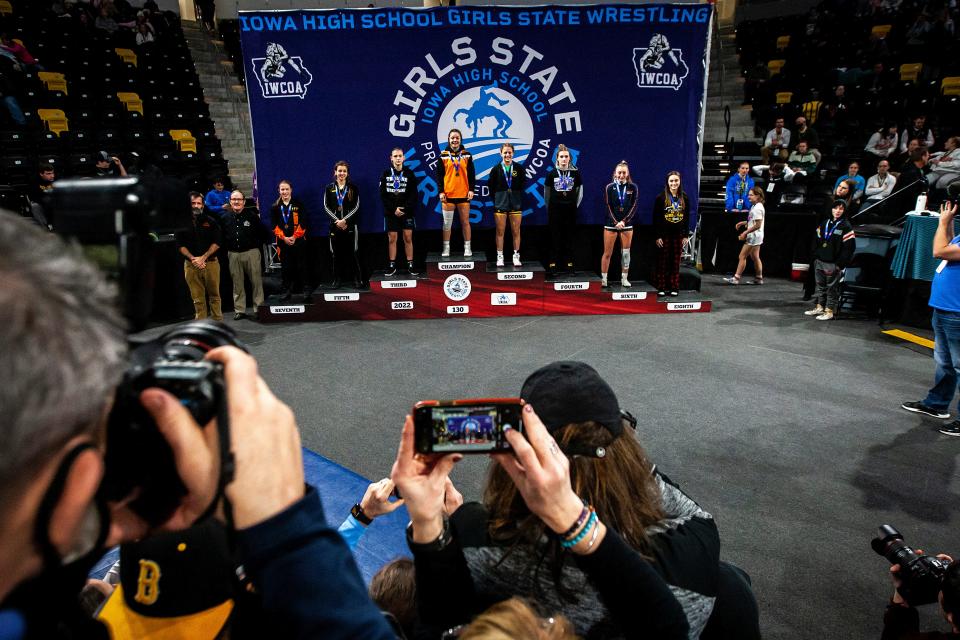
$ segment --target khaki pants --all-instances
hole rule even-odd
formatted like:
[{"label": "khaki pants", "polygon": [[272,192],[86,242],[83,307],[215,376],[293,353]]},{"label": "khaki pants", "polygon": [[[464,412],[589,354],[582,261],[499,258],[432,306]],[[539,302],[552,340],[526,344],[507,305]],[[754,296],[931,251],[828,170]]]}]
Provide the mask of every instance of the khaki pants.
[{"label": "khaki pants", "polygon": [[184,261],[184,268],[185,279],[191,295],[195,310],[195,319],[204,319],[208,317],[207,302],[209,298],[209,314],[214,320],[223,321],[219,289],[220,279],[220,267],[218,261],[207,261],[204,269],[198,269],[188,261]]},{"label": "khaki pants", "polygon": [[235,312],[246,312],[247,302],[244,285],[244,273],[250,279],[252,286],[252,292],[254,308],[260,307],[264,300],[261,269],[261,258],[259,250],[255,248],[242,252],[228,252],[230,274],[233,284],[233,299]]}]

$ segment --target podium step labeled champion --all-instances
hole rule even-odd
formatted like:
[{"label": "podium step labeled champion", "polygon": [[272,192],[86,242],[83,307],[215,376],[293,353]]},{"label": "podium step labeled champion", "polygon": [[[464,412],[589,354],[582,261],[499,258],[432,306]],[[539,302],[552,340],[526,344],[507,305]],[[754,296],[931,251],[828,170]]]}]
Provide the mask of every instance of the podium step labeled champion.
[{"label": "podium step labeled champion", "polygon": [[277,322],[417,319],[456,317],[493,317],[547,315],[579,315],[710,312],[712,302],[702,298],[698,292],[684,291],[675,297],[657,298],[656,293],[646,282],[634,282],[632,287],[621,287],[619,279],[608,288],[602,288],[600,278],[592,273],[577,272],[548,279],[540,263],[526,262],[520,267],[495,267],[479,253],[469,258],[458,256],[443,258],[434,253],[427,256],[426,273],[414,277],[401,271],[390,277],[377,273],[371,279],[369,291],[345,287],[335,290],[319,289],[314,293],[312,303],[304,304],[299,296],[286,305],[268,301],[258,309],[258,319],[264,323]]}]

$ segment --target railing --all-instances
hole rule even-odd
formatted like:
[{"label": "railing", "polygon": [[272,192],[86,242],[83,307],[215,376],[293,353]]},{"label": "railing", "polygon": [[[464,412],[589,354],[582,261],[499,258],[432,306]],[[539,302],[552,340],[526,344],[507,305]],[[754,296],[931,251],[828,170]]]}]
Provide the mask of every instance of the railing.
[{"label": "railing", "polygon": [[[903,212],[914,208],[916,196],[919,192],[917,187],[922,187],[925,191],[927,184],[926,178],[919,178],[913,182],[894,191],[891,195],[884,199],[870,204],[851,217],[851,221],[855,222],[859,218],[859,222],[868,219],[873,219],[880,223],[898,226],[905,220]],[[868,218],[862,217],[869,212],[872,215]]]}]

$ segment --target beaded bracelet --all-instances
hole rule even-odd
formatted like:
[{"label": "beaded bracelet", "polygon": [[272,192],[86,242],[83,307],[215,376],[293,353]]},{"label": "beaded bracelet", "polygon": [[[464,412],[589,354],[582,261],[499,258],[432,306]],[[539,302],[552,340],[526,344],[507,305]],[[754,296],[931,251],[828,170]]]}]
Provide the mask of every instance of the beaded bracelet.
[{"label": "beaded bracelet", "polygon": [[583,508],[579,516],[576,521],[568,530],[561,534],[556,535],[562,540],[568,539],[575,534],[589,516],[590,508],[589,504],[585,501],[583,501]]},{"label": "beaded bracelet", "polygon": [[561,542],[561,547],[567,549],[571,548],[575,546],[584,539],[584,538],[597,521],[597,517],[596,512],[591,510],[590,516],[583,528],[577,535],[577,536],[569,540],[565,540]]}]

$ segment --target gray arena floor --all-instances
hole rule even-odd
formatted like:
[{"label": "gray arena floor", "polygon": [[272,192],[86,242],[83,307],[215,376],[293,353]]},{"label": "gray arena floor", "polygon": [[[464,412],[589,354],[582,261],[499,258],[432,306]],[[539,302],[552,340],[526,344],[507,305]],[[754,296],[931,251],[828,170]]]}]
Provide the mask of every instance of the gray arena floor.
[{"label": "gray arena floor", "polygon": [[[887,563],[868,546],[881,522],[900,527],[908,543],[932,552],[960,553],[955,533],[958,492],[956,461],[960,440],[938,434],[936,422],[899,410],[900,401],[921,399],[934,376],[932,356],[883,335],[872,320],[815,321],[803,315],[798,284],[772,280],[762,287],[726,287],[718,277],[707,276],[703,291],[716,305],[710,314],[463,319],[261,326],[248,321],[233,322],[258,359],[265,378],[279,396],[295,409],[306,446],[371,479],[389,474],[404,414],[417,399],[517,395],[524,377],[539,366],[559,358],[589,361],[614,386],[622,405],[639,417],[642,442],[659,466],[718,519],[723,557],[749,571],[761,609],[761,624],[765,638],[878,638],[885,604],[891,593]],[[488,461],[480,457],[463,461],[454,471],[453,480],[468,499],[477,498]]]}]

